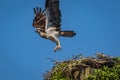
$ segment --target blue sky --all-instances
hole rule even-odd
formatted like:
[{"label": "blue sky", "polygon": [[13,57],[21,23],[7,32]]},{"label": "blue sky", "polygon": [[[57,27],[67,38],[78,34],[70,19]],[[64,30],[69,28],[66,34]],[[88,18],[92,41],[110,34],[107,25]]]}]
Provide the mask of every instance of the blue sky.
[{"label": "blue sky", "polygon": [[60,6],[62,14],[62,30],[73,30],[78,34],[73,38],[65,38],[61,37],[60,40],[61,40],[62,50],[58,52],[54,53],[53,49],[55,46],[55,44],[48,40],[43,39],[39,37],[39,35],[35,33],[33,26],[32,28],[32,23],[34,16],[33,11],[33,7],[39,6],[43,8],[44,8],[44,4],[45,0],[0,0],[0,37],[1,35],[0,42],[0,80],[42,80],[42,75],[48,70],[50,70],[53,65],[53,63],[46,58],[51,58],[57,60],[63,60],[68,59],[73,55],[82,54],[85,56],[91,56],[95,54],[95,52],[100,52],[113,56],[119,56],[120,54],[120,0],[60,0]]}]

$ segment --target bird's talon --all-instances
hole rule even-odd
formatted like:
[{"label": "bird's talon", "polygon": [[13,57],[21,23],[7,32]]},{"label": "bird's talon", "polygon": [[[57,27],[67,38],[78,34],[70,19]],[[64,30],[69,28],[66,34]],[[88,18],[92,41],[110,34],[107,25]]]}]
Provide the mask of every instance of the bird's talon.
[{"label": "bird's talon", "polygon": [[54,50],[54,52],[59,51],[61,50],[61,46],[56,46]]}]

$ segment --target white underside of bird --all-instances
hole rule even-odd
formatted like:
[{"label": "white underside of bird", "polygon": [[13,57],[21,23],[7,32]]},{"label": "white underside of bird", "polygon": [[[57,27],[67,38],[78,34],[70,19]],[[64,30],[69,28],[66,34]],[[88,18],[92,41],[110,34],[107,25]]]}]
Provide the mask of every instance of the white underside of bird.
[{"label": "white underside of bird", "polygon": [[39,28],[37,28],[37,32],[39,32],[39,35],[44,38],[48,39],[56,43],[57,44],[55,48],[54,49],[55,53],[56,51],[61,49],[61,46],[59,38],[60,36],[59,31],[55,31],[56,28],[54,27],[48,27],[50,28],[46,29],[46,33],[41,32]]},{"label": "white underside of bird", "polygon": [[59,37],[59,32],[54,30],[57,28],[53,27],[49,27],[46,32],[46,37],[49,39],[54,39],[51,41],[53,41],[57,44],[55,48],[54,47],[54,51],[59,50],[61,49],[60,40],[58,39]]}]

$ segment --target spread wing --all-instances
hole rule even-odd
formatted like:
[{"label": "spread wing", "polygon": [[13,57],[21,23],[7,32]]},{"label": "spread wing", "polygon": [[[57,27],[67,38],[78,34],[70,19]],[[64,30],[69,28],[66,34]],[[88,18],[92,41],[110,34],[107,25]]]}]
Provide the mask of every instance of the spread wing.
[{"label": "spread wing", "polygon": [[61,13],[59,7],[59,0],[46,0],[45,8],[46,14],[46,24],[45,28],[47,29],[49,27],[56,27],[56,30],[59,31],[60,31],[60,29],[61,23],[60,25],[61,19]]},{"label": "spread wing", "polygon": [[40,8],[36,7],[35,9],[34,7],[34,14],[35,16],[33,20],[33,26],[36,28],[42,30],[40,31],[45,31],[45,23],[46,17],[44,12],[45,11]]}]

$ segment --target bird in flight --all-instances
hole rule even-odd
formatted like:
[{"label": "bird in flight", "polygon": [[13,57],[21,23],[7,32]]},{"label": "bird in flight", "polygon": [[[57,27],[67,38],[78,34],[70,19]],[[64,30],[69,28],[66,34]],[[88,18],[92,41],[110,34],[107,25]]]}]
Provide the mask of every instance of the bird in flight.
[{"label": "bird in flight", "polygon": [[76,34],[75,32],[70,30],[62,31],[61,28],[61,12],[59,6],[59,0],[46,0],[45,5],[45,9],[42,9],[38,7],[34,8],[34,15],[35,15],[33,20],[33,24],[32,24],[36,29],[35,31],[43,38],[51,40],[51,41],[56,43],[56,47],[54,49],[55,52],[60,50],[61,48],[61,43],[59,39],[59,37],[63,36],[64,37],[72,37]]}]

